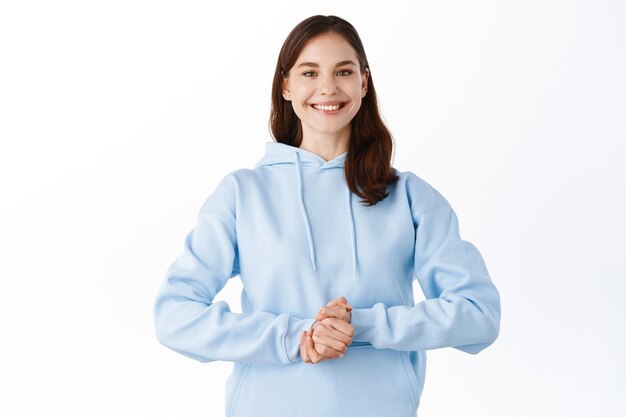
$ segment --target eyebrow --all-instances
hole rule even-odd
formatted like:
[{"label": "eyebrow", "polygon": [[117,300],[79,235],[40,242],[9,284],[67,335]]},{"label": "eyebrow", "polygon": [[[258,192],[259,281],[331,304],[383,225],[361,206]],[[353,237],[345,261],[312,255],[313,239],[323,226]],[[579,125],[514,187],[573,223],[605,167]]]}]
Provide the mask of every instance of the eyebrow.
[{"label": "eyebrow", "polygon": [[[300,64],[299,64],[297,68],[303,67],[305,66],[310,67],[319,68],[319,64],[318,64],[314,62],[304,62]],[[346,65],[352,65],[356,66],[355,62],[351,60],[345,60],[337,63],[335,67],[338,67]]]}]

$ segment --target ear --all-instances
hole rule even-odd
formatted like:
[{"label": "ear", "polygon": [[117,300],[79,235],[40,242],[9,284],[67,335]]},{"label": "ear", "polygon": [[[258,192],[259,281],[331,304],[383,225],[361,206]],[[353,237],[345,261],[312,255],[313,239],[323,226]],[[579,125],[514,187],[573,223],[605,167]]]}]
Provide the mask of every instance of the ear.
[{"label": "ear", "polygon": [[364,97],[367,91],[367,87],[369,76],[369,68],[366,67],[365,70],[362,75],[361,91],[362,97]]},{"label": "ear", "polygon": [[286,101],[290,101],[291,100],[291,96],[288,79],[286,78],[284,78],[281,84],[282,93],[283,97]]}]

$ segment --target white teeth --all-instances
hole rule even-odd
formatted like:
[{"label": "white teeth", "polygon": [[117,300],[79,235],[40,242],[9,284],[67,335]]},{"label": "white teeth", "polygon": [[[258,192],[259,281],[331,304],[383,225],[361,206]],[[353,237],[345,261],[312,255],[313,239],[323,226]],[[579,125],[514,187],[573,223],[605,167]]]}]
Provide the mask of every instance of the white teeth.
[{"label": "white teeth", "polygon": [[331,106],[323,105],[313,105],[314,108],[322,110],[329,111],[337,110],[341,106],[338,104],[336,105]]}]

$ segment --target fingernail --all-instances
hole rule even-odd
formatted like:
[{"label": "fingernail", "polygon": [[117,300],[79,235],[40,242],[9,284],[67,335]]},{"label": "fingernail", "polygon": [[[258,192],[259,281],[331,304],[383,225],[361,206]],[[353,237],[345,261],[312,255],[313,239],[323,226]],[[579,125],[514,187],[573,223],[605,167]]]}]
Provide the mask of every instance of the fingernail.
[{"label": "fingernail", "polygon": [[345,356],[343,354],[338,354],[340,355],[337,357],[342,358]]}]

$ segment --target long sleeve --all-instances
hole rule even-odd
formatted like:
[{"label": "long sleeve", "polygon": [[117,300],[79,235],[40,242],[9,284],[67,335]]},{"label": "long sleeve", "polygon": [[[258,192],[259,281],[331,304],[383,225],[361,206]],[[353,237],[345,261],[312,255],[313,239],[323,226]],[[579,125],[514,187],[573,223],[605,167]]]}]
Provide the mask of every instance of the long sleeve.
[{"label": "long sleeve", "polygon": [[476,247],[460,238],[457,216],[445,199],[441,198],[441,204],[414,215],[415,239],[414,272],[427,299],[412,306],[386,306],[380,302],[369,308],[352,310],[352,322],[356,332],[352,340],[370,342],[374,347],[409,351],[453,347],[465,352],[475,354],[492,344],[498,336],[500,323],[500,296],[490,278],[482,257]]},{"label": "long sleeve", "polygon": [[299,336],[302,330],[308,330],[314,320],[295,317],[284,313],[256,312],[245,314],[231,312],[228,304],[222,301],[214,302],[214,298],[230,278],[239,274],[235,211],[236,183],[232,177],[226,177],[207,200],[199,212],[196,226],[186,237],[183,252],[168,269],[154,304],[154,320],[156,336],[160,343],[184,355],[202,362],[217,360],[256,363],[285,364],[299,361]]}]

